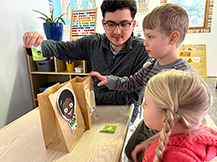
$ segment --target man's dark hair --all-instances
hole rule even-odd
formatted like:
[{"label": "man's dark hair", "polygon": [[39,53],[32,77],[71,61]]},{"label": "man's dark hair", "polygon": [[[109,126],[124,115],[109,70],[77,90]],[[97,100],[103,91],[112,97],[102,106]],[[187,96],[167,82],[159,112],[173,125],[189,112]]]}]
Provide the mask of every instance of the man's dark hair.
[{"label": "man's dark hair", "polygon": [[105,13],[108,12],[114,12],[119,9],[121,10],[122,9],[126,8],[130,9],[131,13],[132,20],[133,18],[134,20],[137,11],[137,7],[136,2],[135,0],[103,0],[103,2],[101,6],[101,8],[103,19],[105,18]]}]

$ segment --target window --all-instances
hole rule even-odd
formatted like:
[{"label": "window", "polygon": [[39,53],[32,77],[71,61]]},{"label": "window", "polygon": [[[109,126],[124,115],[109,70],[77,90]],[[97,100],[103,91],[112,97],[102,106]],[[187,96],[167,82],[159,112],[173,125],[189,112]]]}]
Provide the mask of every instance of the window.
[{"label": "window", "polygon": [[191,33],[195,33],[210,32],[211,28],[212,14],[214,0],[161,0],[161,3],[175,3],[181,5],[187,12],[189,16],[189,32]]}]

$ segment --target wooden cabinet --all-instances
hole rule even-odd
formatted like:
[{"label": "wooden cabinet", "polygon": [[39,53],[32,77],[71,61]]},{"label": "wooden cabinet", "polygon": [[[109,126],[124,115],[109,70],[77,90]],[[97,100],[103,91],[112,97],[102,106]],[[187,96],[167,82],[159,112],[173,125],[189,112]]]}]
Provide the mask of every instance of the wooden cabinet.
[{"label": "wooden cabinet", "polygon": [[188,61],[191,66],[197,73],[199,75],[205,80],[207,79],[207,65],[206,48],[206,44],[188,44],[184,45],[185,44],[179,46],[178,51],[179,56],[183,58],[184,60]]},{"label": "wooden cabinet", "polygon": [[[75,73],[74,71],[70,72],[67,71],[65,62],[58,59],[54,57],[54,70],[50,72],[41,72],[37,70],[37,65],[35,61],[33,61],[32,57],[31,57],[27,55],[27,58],[29,70],[31,85],[33,99],[34,103],[34,107],[38,106],[37,94],[40,93],[39,88],[47,83],[52,82],[64,82],[74,78],[76,75],[83,76],[89,75],[90,70],[86,61],[80,60],[76,60],[74,63],[74,67],[77,67],[81,65],[84,67],[82,69],[83,71],[79,73]],[[92,34],[96,32],[97,12],[97,7],[93,9],[81,10],[72,10],[71,24],[70,29],[70,40],[76,40],[80,38],[81,37]],[[85,28],[81,30],[80,27],[85,27]],[[72,27],[77,28],[74,30],[72,30]],[[86,15],[81,17],[79,15]],[[88,30],[86,30],[87,26]]]},{"label": "wooden cabinet", "polygon": [[88,74],[90,71],[87,62],[82,60],[76,60],[74,64],[75,68],[76,67],[80,65],[83,65],[83,72],[79,73],[75,73],[74,71],[70,72],[67,71],[65,62],[57,59],[57,58],[54,57],[54,71],[48,72],[39,72],[37,69],[37,65],[35,61],[33,61],[32,57],[27,55],[27,59],[29,70],[30,79],[32,92],[34,107],[37,107],[38,105],[37,94],[40,93],[39,88],[47,83],[52,82],[64,82],[69,80],[75,77],[76,75],[83,76],[90,75]]}]

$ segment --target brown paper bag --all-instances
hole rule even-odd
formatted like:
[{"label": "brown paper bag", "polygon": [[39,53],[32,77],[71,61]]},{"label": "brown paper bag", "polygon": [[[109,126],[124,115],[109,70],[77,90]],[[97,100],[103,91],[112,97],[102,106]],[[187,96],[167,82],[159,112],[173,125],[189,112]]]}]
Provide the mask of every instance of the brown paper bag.
[{"label": "brown paper bag", "polygon": [[79,139],[85,128],[85,127],[82,115],[78,104],[76,100],[75,101],[77,118],[76,120],[77,124],[77,128],[72,132],[70,127],[65,119],[61,116],[57,103],[57,97],[60,92],[64,87],[72,89],[71,83],[66,84],[66,83],[60,85],[59,83],[51,87],[45,92],[38,94],[38,98],[40,114],[42,127],[44,142],[45,146],[47,149],[60,151],[66,152],[70,152],[73,148],[78,139]]},{"label": "brown paper bag", "polygon": [[59,131],[56,124],[57,123],[56,120],[55,114],[49,99],[48,96],[53,93],[57,91],[59,89],[60,85],[59,82],[48,89],[46,92],[40,93],[37,95],[39,106],[39,110],[41,122],[41,124],[43,135],[44,143],[46,148],[49,149],[54,148],[56,144],[59,140],[57,138],[53,138],[53,134],[55,134]]},{"label": "brown paper bag", "polygon": [[90,129],[92,124],[94,120],[95,115],[95,111],[94,111],[96,107],[95,101],[95,97],[94,93],[92,80],[91,76],[83,77],[76,76],[75,78],[70,81],[72,85],[77,98],[78,102],[80,106],[81,110],[84,120],[86,129]]}]

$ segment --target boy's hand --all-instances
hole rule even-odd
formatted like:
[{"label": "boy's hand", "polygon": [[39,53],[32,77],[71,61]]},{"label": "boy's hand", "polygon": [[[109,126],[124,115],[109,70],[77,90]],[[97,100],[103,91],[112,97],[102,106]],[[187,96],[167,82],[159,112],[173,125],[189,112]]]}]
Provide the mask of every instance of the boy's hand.
[{"label": "boy's hand", "polygon": [[152,143],[154,141],[147,141],[149,140],[145,141],[142,143],[137,145],[132,152],[131,155],[134,161],[135,162],[137,162],[137,155],[139,152],[143,152],[146,153],[149,148],[149,147]]},{"label": "boy's hand", "polygon": [[102,81],[98,83],[97,86],[101,86],[107,84],[108,82],[108,80],[106,76],[104,76],[100,75],[100,73],[93,71],[91,71],[90,74],[91,76],[95,76],[98,77],[99,81],[100,80]]},{"label": "boy's hand", "polygon": [[41,45],[41,44],[44,39],[43,35],[38,33],[39,32],[26,32],[25,34],[24,32],[23,38],[23,42],[27,48],[31,48],[31,45],[34,45],[36,47],[40,45]]}]

